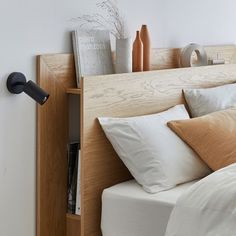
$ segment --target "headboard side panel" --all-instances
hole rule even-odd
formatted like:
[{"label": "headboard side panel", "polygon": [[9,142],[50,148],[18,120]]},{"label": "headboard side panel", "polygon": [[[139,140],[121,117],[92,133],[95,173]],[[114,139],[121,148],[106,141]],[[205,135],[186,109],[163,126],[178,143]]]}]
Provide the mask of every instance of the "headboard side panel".
[{"label": "headboard side panel", "polygon": [[37,236],[47,236],[51,235],[64,236],[66,235],[66,223],[67,201],[67,154],[68,132],[68,96],[66,93],[66,88],[75,86],[75,79],[74,60],[72,55],[66,54],[54,54],[52,55],[48,55],[38,56],[37,60],[38,64],[38,72],[37,81],[40,87],[46,90],[50,95],[48,101],[42,106],[38,105],[37,108]]},{"label": "headboard side panel", "polygon": [[101,207],[101,196],[103,189],[115,184],[126,180],[130,178],[130,174],[121,162],[109,142],[106,138],[98,122],[97,117],[109,116],[114,117],[124,117],[141,115],[154,113],[162,111],[172,106],[185,102],[182,93],[182,88],[188,88],[211,87],[229,83],[236,82],[236,65],[224,65],[220,66],[214,66],[191,68],[177,69],[126,74],[90,77],[83,78],[83,95],[82,108],[83,112],[82,143],[82,176],[83,182],[81,187],[83,207],[82,208],[82,235],[91,236],[96,236],[101,235],[100,227]]}]

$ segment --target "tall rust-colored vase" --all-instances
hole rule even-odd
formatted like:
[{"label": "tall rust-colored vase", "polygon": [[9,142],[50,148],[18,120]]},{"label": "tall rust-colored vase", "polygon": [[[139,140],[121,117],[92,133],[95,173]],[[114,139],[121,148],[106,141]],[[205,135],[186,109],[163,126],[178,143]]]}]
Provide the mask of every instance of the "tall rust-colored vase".
[{"label": "tall rust-colored vase", "polygon": [[136,37],[133,44],[133,50],[132,55],[133,67],[132,71],[135,72],[143,71],[143,45],[142,41],[140,37],[140,32],[138,31],[136,31]]},{"label": "tall rust-colored vase", "polygon": [[149,32],[147,26],[148,25],[142,25],[140,35],[143,45],[143,71],[149,71],[150,69],[150,62],[151,46]]}]

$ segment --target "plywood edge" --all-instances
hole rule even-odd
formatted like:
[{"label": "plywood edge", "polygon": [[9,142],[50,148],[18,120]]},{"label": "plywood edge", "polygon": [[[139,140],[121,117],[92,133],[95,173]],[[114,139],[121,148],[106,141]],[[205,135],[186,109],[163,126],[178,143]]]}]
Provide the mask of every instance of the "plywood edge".
[{"label": "plywood edge", "polygon": [[[37,105],[36,114],[36,131],[37,135],[36,142],[36,167],[37,165],[36,172],[36,235],[39,236],[40,236],[41,230],[40,232],[41,227],[40,216],[40,208],[41,210],[40,203],[40,191],[39,187],[40,185],[41,177],[39,169],[41,168],[40,166],[40,162],[38,157],[41,155],[40,150],[40,140],[38,136],[41,126],[40,127],[41,122],[40,120],[38,107]],[[41,58],[42,57],[38,56],[36,58],[37,67],[36,65],[37,71],[37,84],[40,84],[40,73],[41,63]]]},{"label": "plywood edge", "polygon": [[[36,142],[36,157],[37,155],[36,162],[36,167],[37,165],[36,172],[36,222],[36,230],[37,236],[41,236],[41,208],[41,203],[40,199],[41,189],[40,190],[41,182],[41,170],[40,172],[41,166],[41,159],[39,158],[41,155],[41,149],[40,147],[42,146],[41,141],[41,130],[42,120],[40,114],[41,109],[40,105],[37,104],[36,115],[36,131],[37,135]],[[42,76],[46,77],[46,73],[47,75],[50,73],[46,64],[44,60],[44,56],[38,55],[36,58],[36,62],[37,74],[36,72],[37,78],[37,84],[43,88],[44,90],[44,86],[41,85],[41,80]]]},{"label": "plywood edge", "polygon": [[85,160],[84,151],[84,110],[84,77],[82,77],[81,80],[80,84],[81,88],[80,101],[80,138],[81,152],[80,150],[81,156],[81,160],[80,164],[81,164],[80,180],[81,180],[80,184],[81,192],[80,190],[81,204],[81,221],[80,225],[81,229],[81,236],[85,236],[85,219],[84,215],[85,211],[84,201],[85,197],[84,192],[84,177],[85,173],[84,158]]}]

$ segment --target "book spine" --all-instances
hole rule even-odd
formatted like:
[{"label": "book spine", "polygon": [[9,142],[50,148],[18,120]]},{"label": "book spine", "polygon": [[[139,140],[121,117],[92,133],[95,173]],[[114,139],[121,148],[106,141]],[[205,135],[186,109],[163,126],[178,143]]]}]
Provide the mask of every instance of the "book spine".
[{"label": "book spine", "polygon": [[68,197],[68,213],[75,214],[76,200],[76,196],[77,180],[77,176],[78,168],[77,170],[78,164],[78,143],[74,143],[69,145],[68,156]]},{"label": "book spine", "polygon": [[76,199],[76,205],[75,214],[80,215],[81,213],[81,202],[80,197],[81,199],[80,192],[80,175],[81,159],[80,150],[78,150],[78,164],[77,179],[77,184]]}]

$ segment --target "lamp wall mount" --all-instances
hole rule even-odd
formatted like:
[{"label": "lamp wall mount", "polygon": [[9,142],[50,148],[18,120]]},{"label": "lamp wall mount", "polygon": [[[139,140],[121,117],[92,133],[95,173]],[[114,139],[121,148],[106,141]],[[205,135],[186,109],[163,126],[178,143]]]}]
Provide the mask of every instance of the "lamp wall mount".
[{"label": "lamp wall mount", "polygon": [[13,72],[8,76],[7,83],[7,88],[9,92],[15,94],[19,94],[23,92],[30,96],[33,99],[38,103],[41,105],[42,105],[46,102],[49,97],[49,94],[37,85],[37,84],[30,80],[27,82],[26,78],[24,74],[20,72]]}]

